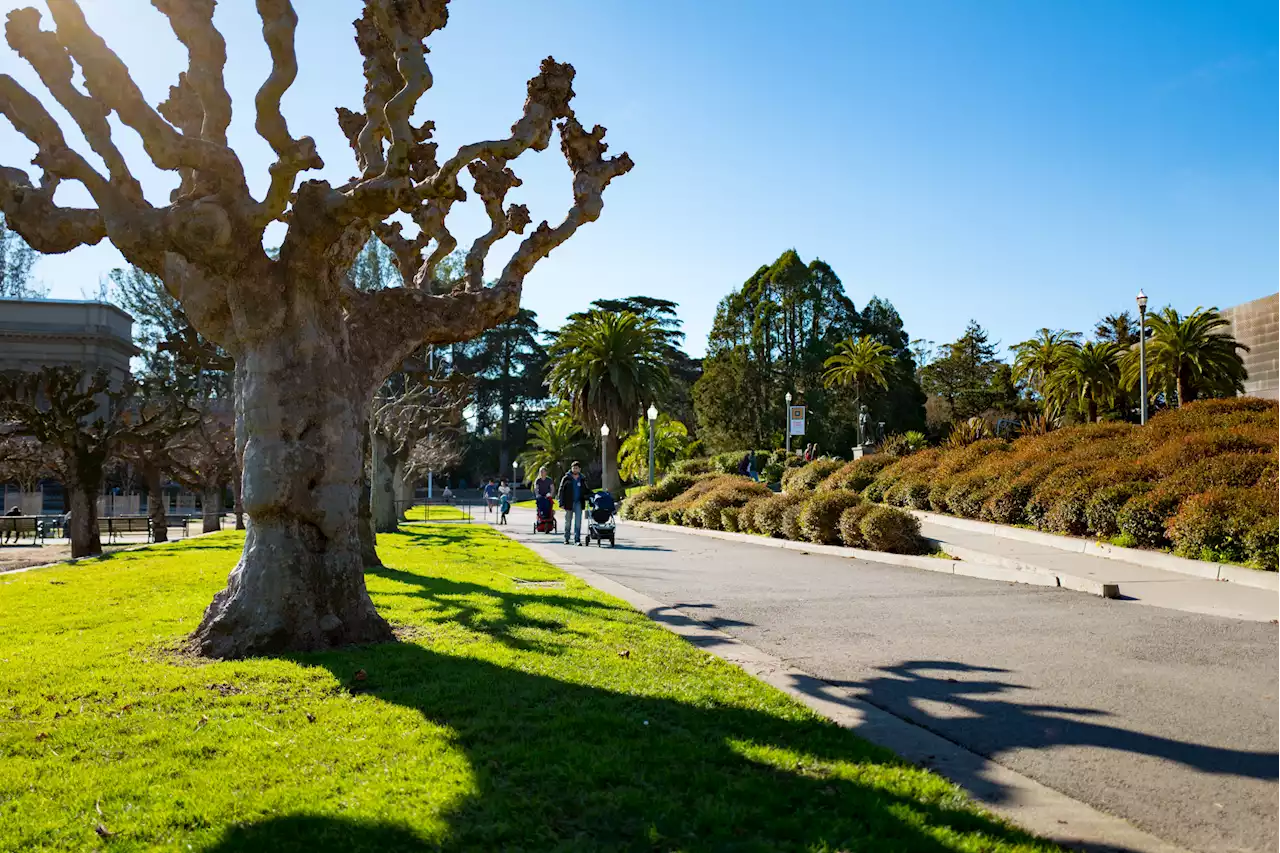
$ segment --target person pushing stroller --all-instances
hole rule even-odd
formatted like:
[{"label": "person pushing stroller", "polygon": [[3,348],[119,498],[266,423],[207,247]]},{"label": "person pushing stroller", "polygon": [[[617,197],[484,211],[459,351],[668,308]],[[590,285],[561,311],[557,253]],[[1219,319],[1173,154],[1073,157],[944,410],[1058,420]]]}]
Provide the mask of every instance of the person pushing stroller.
[{"label": "person pushing stroller", "polygon": [[582,545],[581,534],[583,512],[592,494],[585,475],[581,472],[581,463],[575,460],[560,483],[558,491],[558,503],[564,511],[564,544],[569,544],[571,534],[576,545]]}]

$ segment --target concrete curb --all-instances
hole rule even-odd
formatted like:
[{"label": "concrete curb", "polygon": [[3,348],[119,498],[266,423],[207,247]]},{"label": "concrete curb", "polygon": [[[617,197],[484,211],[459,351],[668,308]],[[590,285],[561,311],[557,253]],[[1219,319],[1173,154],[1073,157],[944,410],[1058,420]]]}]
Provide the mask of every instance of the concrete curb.
[{"label": "concrete curb", "polygon": [[[1187,851],[1140,830],[1129,823],[1061,793],[881,709],[853,697],[842,690],[724,632],[700,622],[692,616],[579,565],[564,550],[522,540],[510,531],[495,528],[552,564],[601,591],[625,601],[664,628],[792,697],[818,714],[889,750],[911,763],[931,770],[960,786],[983,808],[1041,837],[1067,847],[1101,853],[1183,853]],[[627,522],[660,529],[674,526]]]},{"label": "concrete curb", "polygon": [[1189,559],[1159,552],[1122,547],[1077,537],[1072,537],[918,510],[908,510],[921,520],[957,529],[1050,547],[1060,550],[1088,555],[1211,580],[1221,580],[1272,591],[1280,591],[1280,573],[1250,569],[1230,564],[1221,564]]},{"label": "concrete curb", "polygon": [[624,520],[625,524],[657,531],[665,530],[756,545],[870,561],[954,575],[1040,586],[1058,587],[1111,599],[1119,598],[1120,591],[1117,584],[1054,571],[1012,559],[1000,557],[946,544],[946,551],[958,560],[897,554],[838,546],[820,545],[753,535],[630,520]]}]

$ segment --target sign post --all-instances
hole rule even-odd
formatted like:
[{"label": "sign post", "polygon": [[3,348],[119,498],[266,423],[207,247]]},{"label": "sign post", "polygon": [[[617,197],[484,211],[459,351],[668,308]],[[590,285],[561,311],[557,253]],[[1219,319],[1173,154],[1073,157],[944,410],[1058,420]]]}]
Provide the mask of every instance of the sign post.
[{"label": "sign post", "polygon": [[789,441],[791,436],[800,436],[805,434],[806,406],[789,406],[788,427],[788,452],[789,450]]}]

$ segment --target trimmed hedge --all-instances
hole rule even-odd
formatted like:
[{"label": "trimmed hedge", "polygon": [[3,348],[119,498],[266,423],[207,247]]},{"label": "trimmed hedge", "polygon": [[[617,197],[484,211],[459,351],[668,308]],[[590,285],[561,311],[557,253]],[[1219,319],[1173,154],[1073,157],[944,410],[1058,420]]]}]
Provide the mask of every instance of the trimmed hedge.
[{"label": "trimmed hedge", "polygon": [[927,550],[926,544],[920,534],[920,523],[913,514],[892,507],[878,506],[870,510],[860,521],[859,528],[863,540],[871,550],[884,551],[905,554],[921,554]]},{"label": "trimmed hedge", "polygon": [[784,511],[782,517],[781,530],[783,538],[793,541],[802,541],[804,537],[800,521],[800,517],[811,497],[806,495],[799,500],[787,507]]},{"label": "trimmed hedge", "polygon": [[877,508],[876,504],[863,501],[846,509],[841,513],[838,524],[842,543],[849,547],[868,549],[867,543],[861,532],[861,523],[864,517],[871,511]]},{"label": "trimmed hedge", "polygon": [[1267,489],[1218,487],[1187,498],[1167,525],[1166,535],[1173,542],[1176,553],[1189,558],[1249,564],[1269,570],[1276,570],[1277,539],[1280,533],[1274,520],[1276,495]]},{"label": "trimmed hedge", "polygon": [[829,490],[815,493],[803,506],[798,518],[801,531],[804,538],[816,544],[840,544],[839,519],[845,510],[863,502],[859,494],[851,490]]},{"label": "trimmed hedge", "polygon": [[783,518],[786,511],[792,506],[801,502],[808,496],[804,493],[787,492],[772,495],[756,508],[754,515],[754,524],[756,531],[764,535],[779,538],[784,538]]},{"label": "trimmed hedge", "polygon": [[808,491],[814,491],[829,476],[842,467],[842,463],[838,460],[827,458],[820,458],[800,467],[788,469],[783,476],[781,484],[784,492],[801,490]]},{"label": "trimmed hedge", "polygon": [[818,487],[819,491],[838,489],[846,489],[860,492],[873,482],[882,470],[898,460],[894,457],[883,454],[874,454],[844,464],[824,480]]},{"label": "trimmed hedge", "polygon": [[770,493],[767,486],[738,476],[719,476],[714,480],[715,486],[690,504],[684,514],[685,523],[691,526],[709,529],[721,529],[723,510],[731,507],[735,508],[743,506],[750,500]]}]

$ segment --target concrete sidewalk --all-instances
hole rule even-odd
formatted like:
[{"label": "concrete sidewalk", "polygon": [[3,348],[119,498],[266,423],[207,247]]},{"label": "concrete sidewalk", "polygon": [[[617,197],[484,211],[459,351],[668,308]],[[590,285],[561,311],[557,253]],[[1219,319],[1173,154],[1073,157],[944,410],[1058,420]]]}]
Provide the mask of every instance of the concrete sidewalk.
[{"label": "concrete sidewalk", "polygon": [[1118,585],[1121,599],[1144,605],[1231,618],[1267,622],[1276,620],[1280,609],[1280,596],[1275,591],[1215,580],[1210,580],[1115,559],[1071,552],[1041,544],[970,530],[922,519],[920,533],[959,558],[982,560],[984,556],[1001,565],[1062,573]]}]

